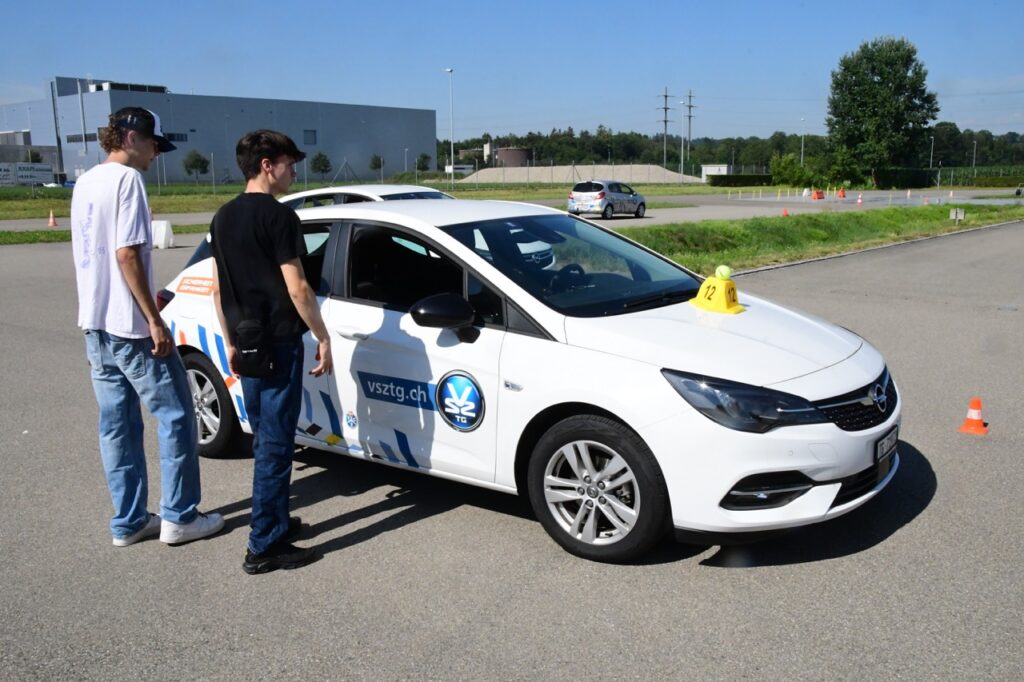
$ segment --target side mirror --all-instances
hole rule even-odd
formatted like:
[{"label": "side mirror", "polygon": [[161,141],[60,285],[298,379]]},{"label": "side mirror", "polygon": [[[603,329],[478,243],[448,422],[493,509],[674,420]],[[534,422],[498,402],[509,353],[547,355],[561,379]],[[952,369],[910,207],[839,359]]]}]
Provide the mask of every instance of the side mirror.
[{"label": "side mirror", "polygon": [[442,293],[426,297],[414,303],[410,309],[410,313],[416,324],[423,327],[453,329],[458,329],[471,326],[475,317],[475,311],[468,301],[460,295],[452,293]]}]

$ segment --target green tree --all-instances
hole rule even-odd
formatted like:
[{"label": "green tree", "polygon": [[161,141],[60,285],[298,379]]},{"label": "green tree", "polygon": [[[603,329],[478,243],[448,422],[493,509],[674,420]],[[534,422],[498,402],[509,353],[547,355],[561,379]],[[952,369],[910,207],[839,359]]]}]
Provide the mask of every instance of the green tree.
[{"label": "green tree", "polygon": [[195,175],[196,184],[198,184],[199,175],[204,175],[209,172],[210,161],[206,157],[197,150],[194,149],[189,151],[182,162],[185,171],[187,175]]},{"label": "green tree", "polygon": [[773,184],[800,187],[806,187],[812,184],[813,174],[809,168],[800,165],[799,155],[794,153],[777,154],[772,157],[770,163],[770,169]]},{"label": "green tree", "polygon": [[870,176],[876,186],[878,169],[917,163],[930,124],[939,111],[936,95],[926,89],[927,71],[918,59],[915,46],[903,38],[885,37],[862,43],[858,50],[841,58],[837,69],[833,72],[826,122],[835,152],[854,161],[862,174]]},{"label": "green tree", "polygon": [[429,171],[431,158],[427,153],[421,153],[418,157],[416,163],[416,169],[421,172]]},{"label": "green tree", "polygon": [[321,178],[321,181],[324,181],[324,176],[332,171],[332,165],[329,157],[320,150],[311,160],[310,166],[313,172],[320,174]]}]

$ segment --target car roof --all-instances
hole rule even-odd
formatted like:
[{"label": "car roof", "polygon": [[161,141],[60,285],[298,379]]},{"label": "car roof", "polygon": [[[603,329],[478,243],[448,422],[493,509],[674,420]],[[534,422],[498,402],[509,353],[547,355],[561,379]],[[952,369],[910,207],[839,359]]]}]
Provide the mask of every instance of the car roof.
[{"label": "car roof", "polygon": [[412,185],[380,184],[362,184],[358,185],[329,186],[289,194],[278,198],[282,202],[309,196],[338,193],[352,193],[368,195],[378,198],[385,195],[413,192],[435,192],[442,191],[431,187]]},{"label": "car roof", "polygon": [[437,226],[455,225],[464,223],[534,215],[565,214],[550,207],[518,202],[478,200],[440,201],[427,199],[412,199],[403,201],[371,202],[300,209],[296,212],[302,220],[325,219],[347,219],[381,221],[394,221],[407,223],[411,220]]}]

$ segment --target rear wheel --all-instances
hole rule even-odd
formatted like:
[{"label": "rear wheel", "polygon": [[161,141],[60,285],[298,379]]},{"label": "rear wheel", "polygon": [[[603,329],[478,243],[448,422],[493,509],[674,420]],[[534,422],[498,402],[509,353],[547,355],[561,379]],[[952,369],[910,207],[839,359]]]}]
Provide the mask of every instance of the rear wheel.
[{"label": "rear wheel", "polygon": [[614,211],[613,205],[610,203],[605,206],[602,212],[602,217],[605,219],[610,219],[613,217]]},{"label": "rear wheel", "polygon": [[535,446],[529,465],[527,483],[529,497],[535,514],[551,537],[570,553],[595,561],[612,562],[629,561],[643,554],[661,539],[667,529],[668,502],[663,477],[652,453],[638,435],[618,422],[594,415],[579,415],[565,419],[549,429]]},{"label": "rear wheel", "polygon": [[232,399],[224,380],[211,361],[203,353],[195,352],[184,356],[183,361],[186,370],[196,421],[198,440],[198,452],[201,457],[220,457],[226,455],[231,445],[235,443],[240,432],[240,426],[232,403]]},{"label": "rear wheel", "polygon": [[646,207],[644,203],[640,203],[637,207],[634,215],[638,218],[644,217],[646,211]]}]

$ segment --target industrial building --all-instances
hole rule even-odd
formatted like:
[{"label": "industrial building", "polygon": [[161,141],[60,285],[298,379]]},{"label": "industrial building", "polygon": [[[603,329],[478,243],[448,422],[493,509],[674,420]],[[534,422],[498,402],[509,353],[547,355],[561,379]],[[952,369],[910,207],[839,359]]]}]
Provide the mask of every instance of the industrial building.
[{"label": "industrial building", "polygon": [[314,155],[322,151],[332,163],[331,177],[348,180],[368,180],[380,177],[381,172],[369,169],[372,155],[382,157],[384,177],[413,168],[420,154],[435,155],[436,117],[435,110],[299,101],[171,93],[165,86],[124,83],[94,78],[55,77],[49,84],[47,96],[41,100],[0,105],[0,144],[21,161],[32,151],[53,162],[55,176],[72,180],[107,157],[97,142],[100,129],[107,125],[109,114],[125,106],[142,106],[159,114],[165,135],[177,146],[177,151],[161,156],[145,175],[148,183],[190,181],[181,162],[192,149],[211,160],[211,173],[200,177],[199,182],[240,182],[242,178],[235,161],[235,144],[244,133],[263,127],[287,133],[307,155],[306,165],[297,167],[300,183],[307,174],[310,180],[321,179],[307,166]]}]

